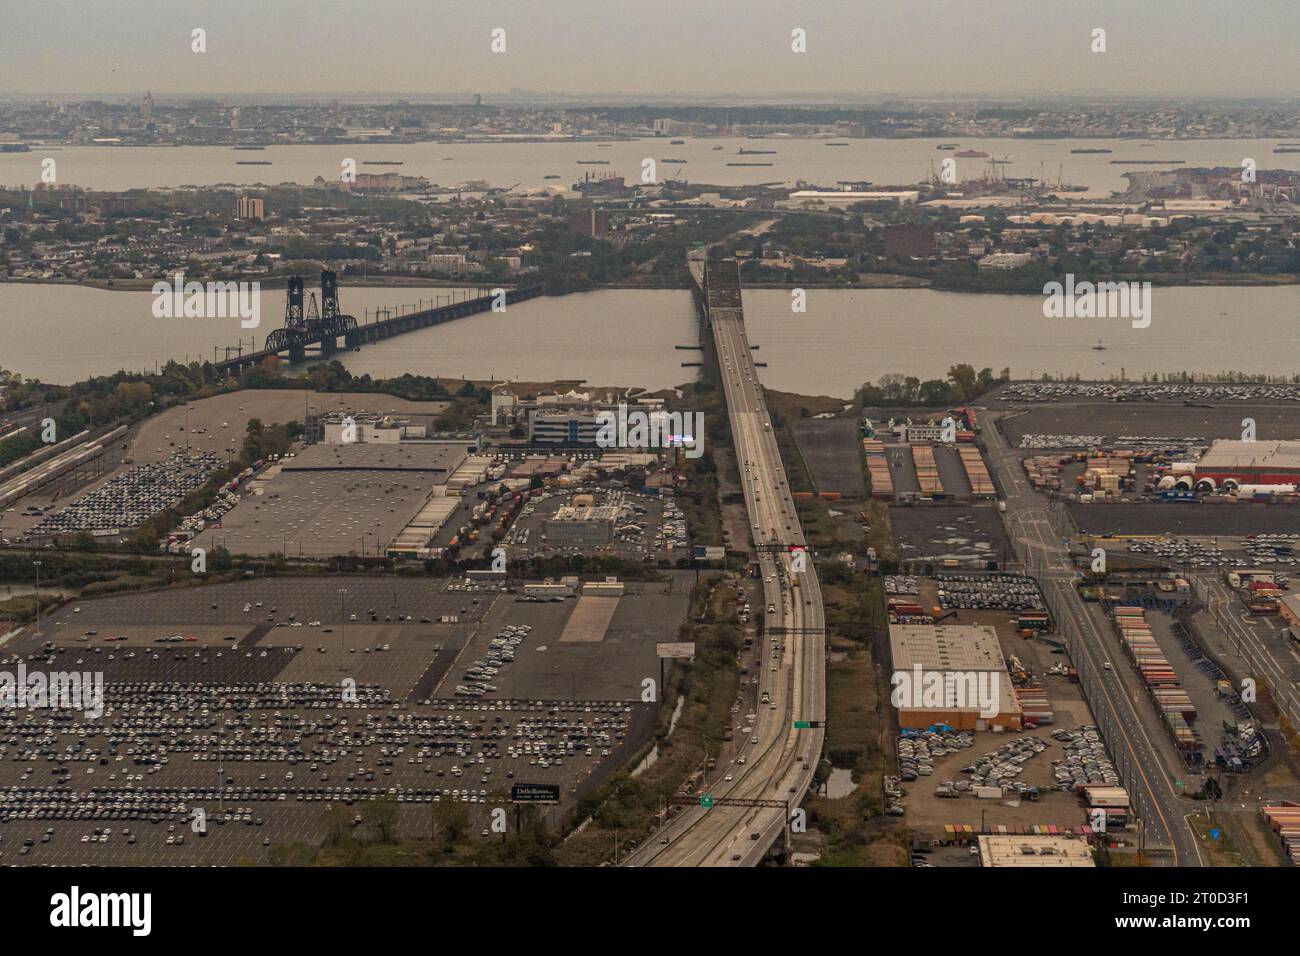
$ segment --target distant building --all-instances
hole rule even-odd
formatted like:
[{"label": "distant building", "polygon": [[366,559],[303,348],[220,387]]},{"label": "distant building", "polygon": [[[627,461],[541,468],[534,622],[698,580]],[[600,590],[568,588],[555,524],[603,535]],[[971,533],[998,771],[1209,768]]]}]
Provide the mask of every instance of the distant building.
[{"label": "distant building", "polygon": [[1008,270],[1021,268],[1030,264],[1033,257],[1028,253],[993,253],[979,260],[977,265],[980,270]]},{"label": "distant building", "polygon": [[532,409],[529,419],[529,441],[536,444],[577,444],[595,446],[600,426],[598,412],[594,407],[554,410]]},{"label": "distant building", "polygon": [[884,247],[886,257],[913,258],[927,258],[935,252],[935,239],[934,230],[911,224],[897,224],[884,226]]},{"label": "distant building", "polygon": [[570,219],[570,231],[575,234],[593,237],[602,237],[609,234],[609,221],[608,212],[603,209],[590,208],[576,213]]},{"label": "distant building", "polygon": [[257,197],[241,196],[237,201],[236,218],[240,220],[253,220],[260,221],[265,218],[264,207],[264,199]]},{"label": "distant building", "polygon": [[356,179],[352,185],[355,190],[374,193],[418,190],[426,187],[429,183],[424,177],[416,176],[407,176],[394,172],[378,174],[361,172],[356,174]]}]

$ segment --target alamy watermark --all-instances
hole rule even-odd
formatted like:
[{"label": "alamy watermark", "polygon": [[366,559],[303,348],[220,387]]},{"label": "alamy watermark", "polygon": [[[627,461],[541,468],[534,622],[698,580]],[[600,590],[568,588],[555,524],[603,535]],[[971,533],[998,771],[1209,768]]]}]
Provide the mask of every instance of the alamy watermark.
[{"label": "alamy watermark", "polygon": [[988,719],[1000,713],[1000,674],[996,671],[935,671],[923,669],[919,663],[910,671],[896,670],[891,677],[891,704],[897,709],[915,710],[922,709],[939,711],[978,708],[980,718]]},{"label": "alamy watermark", "polygon": [[698,459],[704,453],[704,425],[702,412],[680,412],[629,410],[626,404],[620,403],[616,410],[603,410],[597,413],[598,428],[596,440],[597,447],[638,449],[659,448],[682,448],[687,459]]},{"label": "alamy watermark", "polygon": [[154,283],[152,290],[153,297],[152,314],[157,318],[174,318],[185,317],[208,318],[240,317],[241,328],[257,328],[260,324],[260,282],[184,282],[184,272],[177,272],[171,284],[163,280]]},{"label": "alamy watermark", "polygon": [[1150,327],[1152,315],[1151,282],[1140,283],[1124,281],[1095,283],[1087,281],[1076,283],[1074,274],[1066,274],[1064,284],[1054,281],[1046,283],[1043,288],[1043,315],[1048,318],[1130,318],[1134,329]]},{"label": "alamy watermark", "polygon": [[102,672],[28,671],[25,664],[19,663],[16,671],[0,670],[0,709],[37,709],[80,710],[87,719],[96,719],[104,713],[104,678]]}]

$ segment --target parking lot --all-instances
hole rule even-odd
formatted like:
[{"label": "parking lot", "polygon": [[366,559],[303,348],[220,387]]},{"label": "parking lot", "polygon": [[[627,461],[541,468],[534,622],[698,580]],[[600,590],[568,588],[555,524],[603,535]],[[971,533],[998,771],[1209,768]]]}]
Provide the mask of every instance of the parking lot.
[{"label": "parking lot", "polygon": [[[670,639],[685,616],[691,577],[683,572],[662,583],[637,585],[623,597],[600,641],[558,642],[575,602],[527,603],[496,587],[446,579],[356,578],[280,578],[72,602],[6,645],[0,668],[103,674],[106,712],[97,720],[73,711],[0,711],[0,849],[2,862],[230,864],[261,861],[280,842],[318,843],[325,832],[327,811],[361,814],[368,803],[384,795],[398,802],[398,832],[411,837],[428,834],[430,803],[451,801],[469,804],[476,833],[492,806],[508,806],[508,788],[515,782],[558,784],[567,804],[627,758],[652,727],[655,705],[641,702],[642,680],[659,676],[655,641]],[[453,696],[466,668],[508,629],[524,635],[492,695],[471,699]],[[197,807],[207,815],[206,837],[190,827]]]},{"label": "parking lot", "polygon": [[149,419],[141,425],[131,445],[131,457],[138,462],[159,462],[178,449],[192,448],[197,451],[225,454],[227,447],[237,450],[243,441],[248,421],[256,417],[266,425],[299,422],[331,412],[372,412],[402,416],[436,416],[446,409],[448,402],[415,402],[385,394],[357,392],[315,392],[299,389],[248,389],[183,403]]},{"label": "parking lot", "polygon": [[[672,498],[629,490],[604,487],[591,484],[580,488],[549,490],[527,500],[502,542],[513,559],[568,554],[606,555],[645,562],[689,557],[685,517]],[[554,517],[560,508],[572,506],[575,498],[588,495],[596,507],[612,506],[620,509],[615,524],[613,541],[607,545],[573,546],[558,547],[545,540],[545,521]]]},{"label": "parking lot", "polygon": [[160,462],[139,464],[128,467],[69,504],[50,510],[30,531],[31,537],[44,538],[87,532],[124,532],[136,527],[154,515],[177,503],[206,483],[211,474],[224,465],[226,460],[214,453],[175,452]]}]

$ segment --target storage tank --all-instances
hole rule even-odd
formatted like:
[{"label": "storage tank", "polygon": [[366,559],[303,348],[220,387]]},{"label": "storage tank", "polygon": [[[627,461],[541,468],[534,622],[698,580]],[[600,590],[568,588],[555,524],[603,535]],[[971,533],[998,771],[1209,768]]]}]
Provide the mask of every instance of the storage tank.
[{"label": "storage tank", "polygon": [[1251,496],[1289,494],[1295,492],[1297,486],[1293,484],[1272,484],[1268,485],[1242,485],[1236,488],[1236,493],[1240,496]]},{"label": "storage tank", "polygon": [[1217,487],[1215,480],[1208,477],[1204,477],[1197,480],[1194,487],[1196,491],[1201,492],[1213,493]]},{"label": "storage tank", "polygon": [[1175,478],[1170,475],[1166,475],[1159,480],[1157,484],[1158,490],[1172,490],[1175,486]]}]

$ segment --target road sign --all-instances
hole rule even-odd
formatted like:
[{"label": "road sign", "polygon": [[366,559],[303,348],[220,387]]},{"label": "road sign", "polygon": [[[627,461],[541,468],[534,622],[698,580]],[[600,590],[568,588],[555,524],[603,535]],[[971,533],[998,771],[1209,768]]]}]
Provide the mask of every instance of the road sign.
[{"label": "road sign", "polygon": [[517,803],[560,803],[560,789],[559,785],[539,784],[513,784],[511,790],[511,801]]},{"label": "road sign", "polygon": [[693,660],[695,656],[695,650],[696,646],[694,642],[661,642],[656,644],[656,650],[658,658],[688,659]]},{"label": "road sign", "polygon": [[713,808],[714,802],[714,797],[710,794],[702,794],[699,801],[701,807],[708,809]]},{"label": "road sign", "polygon": [[807,729],[820,728],[822,725],[822,721],[794,721],[793,725],[794,729]]}]

